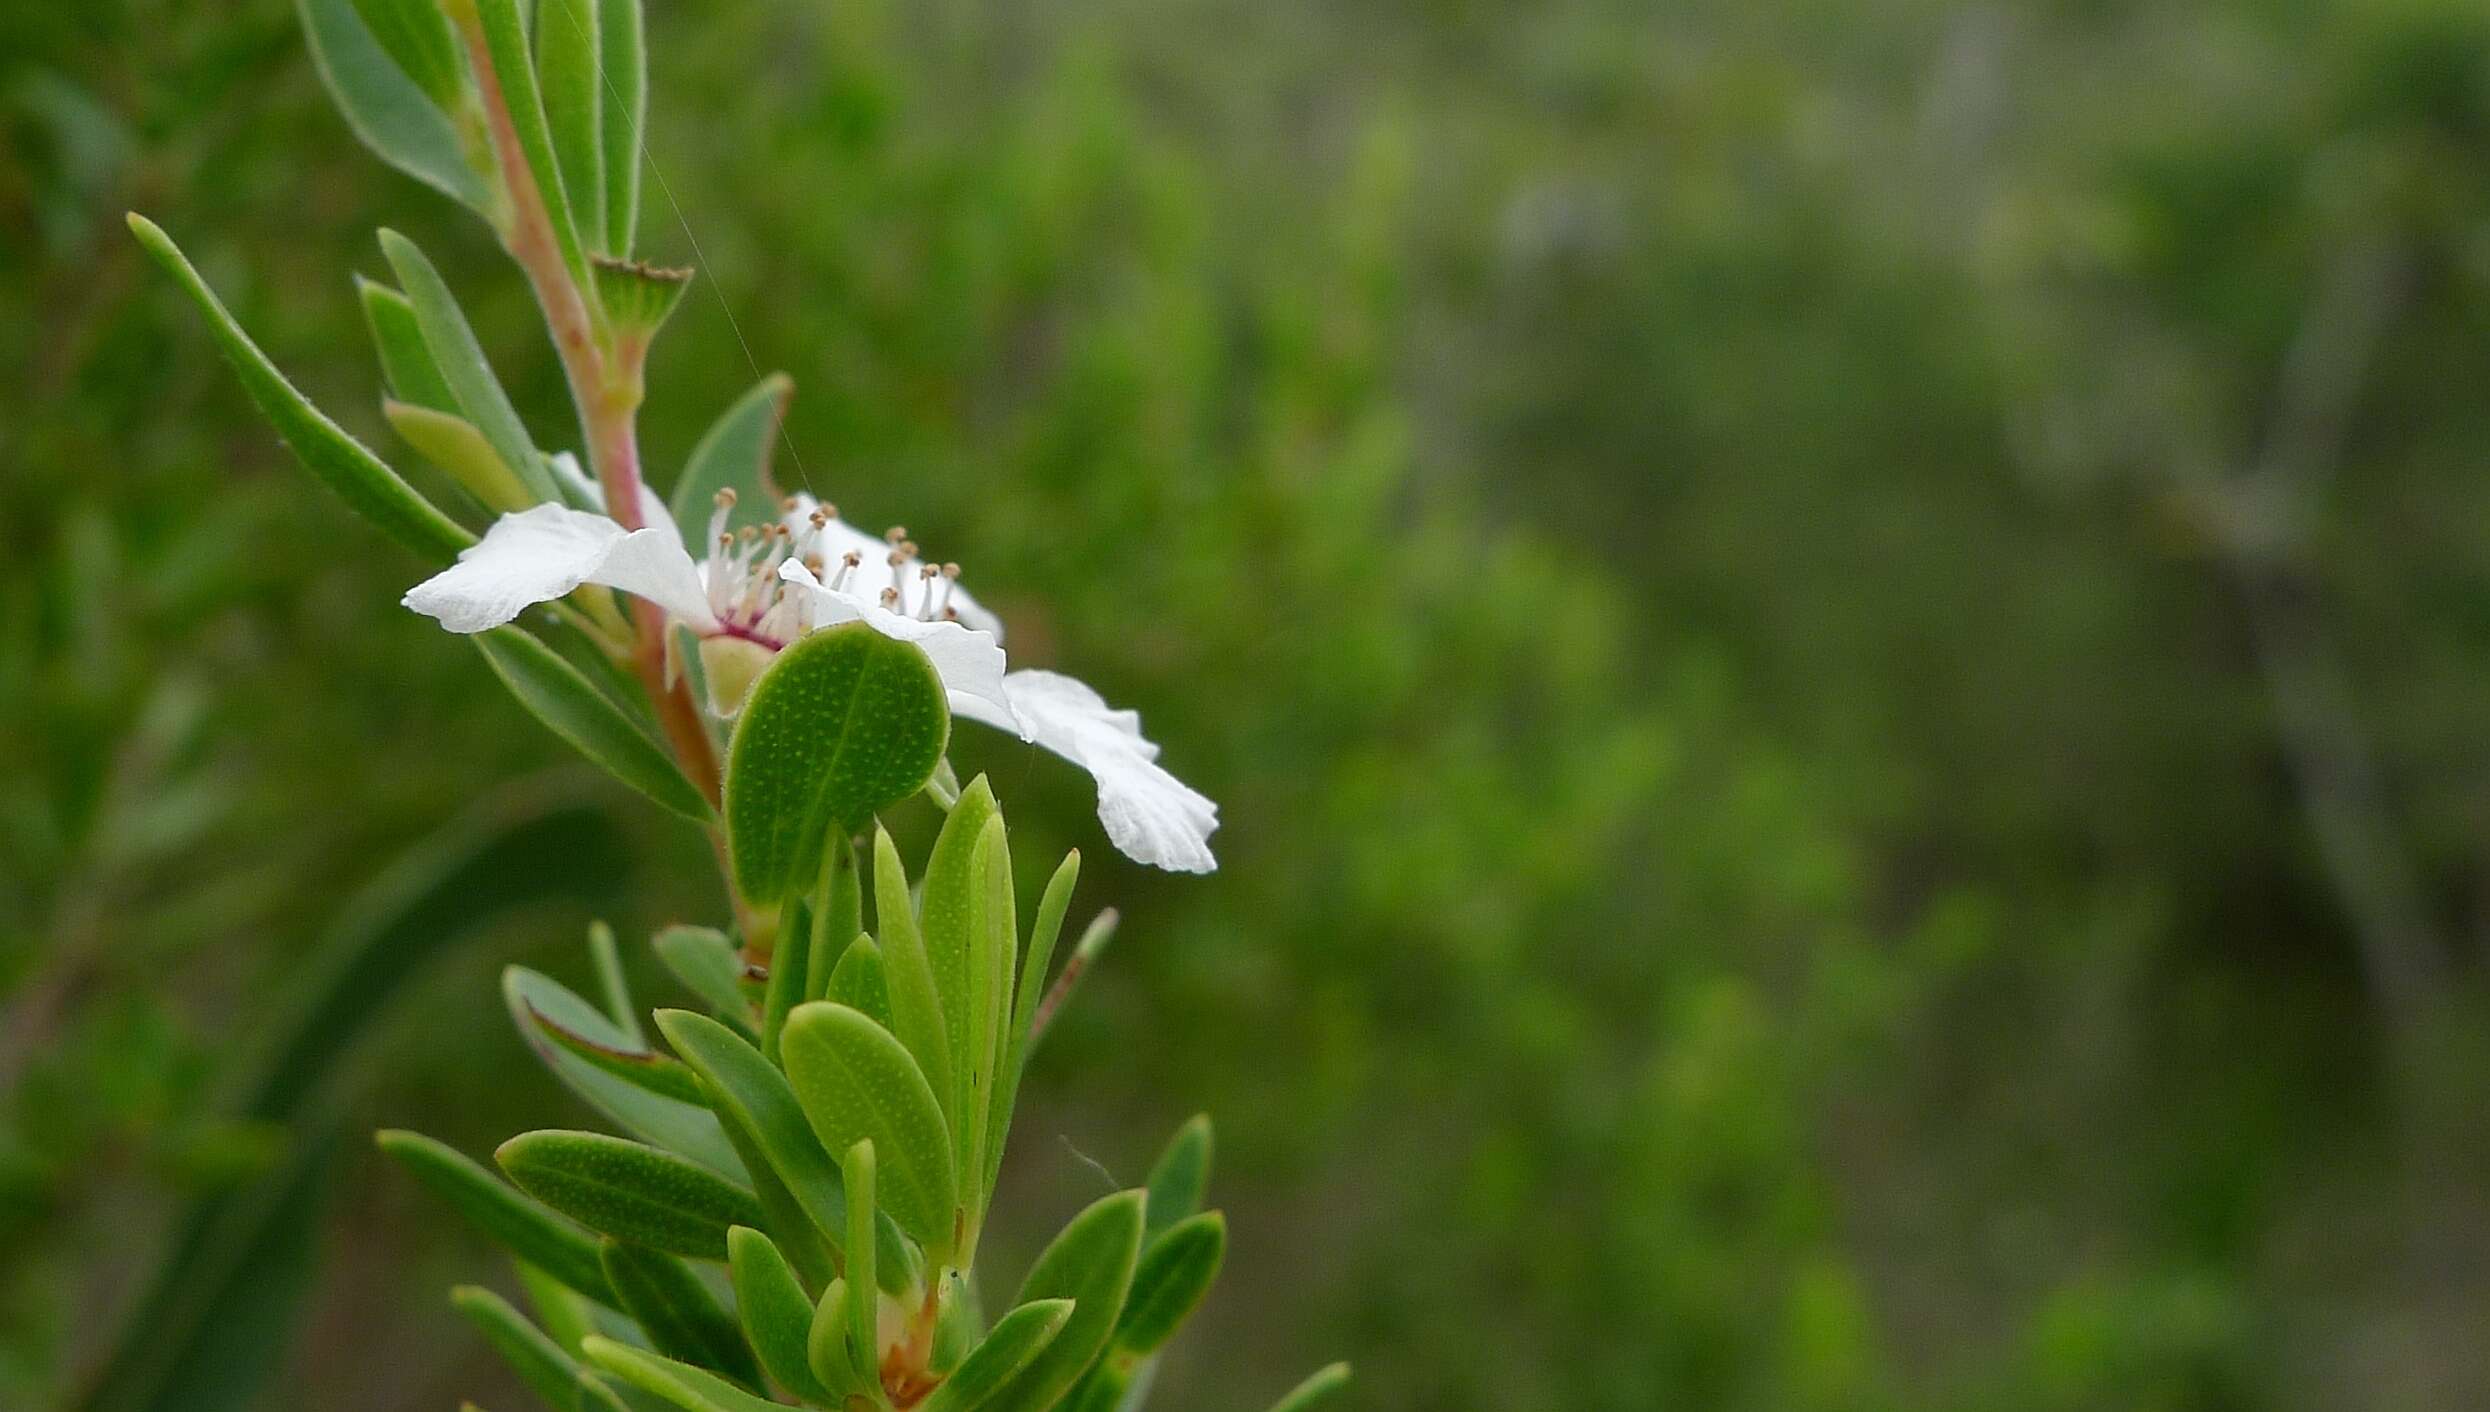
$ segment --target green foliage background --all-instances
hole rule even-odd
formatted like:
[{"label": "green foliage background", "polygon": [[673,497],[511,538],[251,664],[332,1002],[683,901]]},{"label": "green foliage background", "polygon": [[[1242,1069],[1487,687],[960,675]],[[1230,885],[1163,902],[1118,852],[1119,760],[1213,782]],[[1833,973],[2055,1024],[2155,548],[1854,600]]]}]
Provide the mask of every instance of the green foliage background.
[{"label": "green foliage background", "polygon": [[[996,1239],[1006,1266],[1198,1107],[1218,1116],[1230,1272],[1161,1381],[1169,1406],[1258,1407],[1313,1361],[1353,1358],[1362,1405],[1392,1408],[2469,1408],[2490,1400],[2482,972],[2490,888],[2490,16],[2460,0],[2065,0],[2037,5],[1609,0],[987,5],[967,0],[653,0],[652,250],[703,273],[655,357],[646,444],[662,469],[762,370],[796,378],[786,476],[964,563],[1027,659],[1062,663],[1143,712],[1177,770],[1223,803],[1222,872],[1205,883],[1126,868],[1098,840],[1078,773],[1018,747],[977,743],[1024,837],[1087,851],[1086,906],[1121,905],[1125,932],[1033,1073]],[[218,1118],[215,1098],[346,895],[505,779],[565,762],[457,641],[395,605],[418,567],[308,487],[120,226],[125,207],[158,215],[300,384],[392,455],[350,282],[387,222],[436,252],[541,436],[569,436],[542,327],[484,230],[358,150],[318,89],[284,0],[0,4],[0,1397],[45,1407],[76,1386],[166,1235],[175,1200],[266,1164],[291,1135]],[[328,1217],[310,1318],[270,1406],[430,1407],[503,1385],[438,1293],[483,1258],[405,1182],[358,1156]],[[469,1146],[572,1112],[502,1028],[490,975],[517,956],[577,977],[579,910],[501,920],[392,1009],[336,1100],[350,1126],[417,1125]],[[629,936],[718,906],[694,838],[609,789],[641,867],[602,911]]]}]

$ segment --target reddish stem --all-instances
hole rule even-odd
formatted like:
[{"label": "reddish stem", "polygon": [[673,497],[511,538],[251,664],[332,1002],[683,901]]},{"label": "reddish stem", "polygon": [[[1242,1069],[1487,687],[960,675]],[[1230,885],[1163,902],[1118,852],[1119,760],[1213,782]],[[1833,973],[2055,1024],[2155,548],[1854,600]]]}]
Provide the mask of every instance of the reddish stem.
[{"label": "reddish stem", "polygon": [[[628,354],[610,367],[586,296],[563,259],[549,210],[533,177],[478,17],[471,5],[453,8],[477,78],[488,130],[510,206],[509,224],[502,232],[506,248],[527,276],[545,316],[581,417],[587,446],[609,515],[628,530],[642,527],[642,483],[635,435],[641,370]],[[721,800],[720,772],[709,734],[685,681],[667,682],[664,615],[653,605],[635,598],[629,604],[637,630],[633,663],[680,764],[714,807]]]}]

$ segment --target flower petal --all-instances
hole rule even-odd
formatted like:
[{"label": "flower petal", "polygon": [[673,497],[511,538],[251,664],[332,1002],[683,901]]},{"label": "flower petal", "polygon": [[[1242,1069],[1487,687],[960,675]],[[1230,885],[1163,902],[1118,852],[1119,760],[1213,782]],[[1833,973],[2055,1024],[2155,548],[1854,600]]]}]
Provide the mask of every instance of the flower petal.
[{"label": "flower petal", "polygon": [[1154,762],[1159,748],[1141,736],[1138,713],[1110,708],[1093,688],[1068,676],[1041,669],[1011,672],[1004,680],[1010,711],[996,712],[982,702],[953,701],[954,711],[998,728],[1019,730],[1024,737],[1086,768],[1097,782],[1100,821],[1116,847],[1134,860],[1175,872],[1208,873],[1217,867],[1207,841],[1217,827],[1217,806]]},{"label": "flower petal", "polygon": [[1012,710],[1005,687],[1005,655],[992,635],[951,621],[926,621],[893,612],[860,596],[825,587],[801,560],[790,559],[780,564],[779,575],[805,603],[804,624],[810,630],[861,620],[885,636],[914,644],[926,652],[951,697],[954,710],[983,721],[990,718],[962,705],[967,702],[1010,719]]},{"label": "flower petal", "polygon": [[459,562],[408,591],[401,602],[455,632],[474,633],[510,622],[529,606],[559,598],[587,582],[600,583],[642,596],[699,629],[714,625],[695,568],[669,520],[631,532],[607,517],[548,503],[499,518],[478,543],[461,552]]}]

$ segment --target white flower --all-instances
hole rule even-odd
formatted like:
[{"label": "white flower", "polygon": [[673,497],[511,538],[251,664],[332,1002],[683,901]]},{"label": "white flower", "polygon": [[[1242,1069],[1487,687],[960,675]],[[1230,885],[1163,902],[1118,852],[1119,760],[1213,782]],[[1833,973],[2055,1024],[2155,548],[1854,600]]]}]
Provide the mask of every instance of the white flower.
[{"label": "white flower", "polygon": [[[805,632],[856,620],[927,652],[958,716],[1011,732],[1083,766],[1097,782],[1100,820],[1116,847],[1139,862],[1176,871],[1211,872],[1216,866],[1207,841],[1217,826],[1217,807],[1156,763],[1157,747],[1142,736],[1137,713],[1112,709],[1085,683],[1053,672],[1029,669],[1007,672],[999,620],[958,586],[958,565],[925,563],[901,529],[877,538],[856,530],[809,496],[792,497],[780,524],[726,534],[732,494],[722,492],[704,559],[695,563],[665,507],[642,490],[642,528],[629,530],[606,515],[548,503],[502,517],[455,564],[406,593],[404,605],[464,634],[508,624],[529,606],[560,598],[583,584],[599,584],[644,598],[700,639],[713,681],[730,670],[745,683],[778,650]],[[566,477],[585,483],[565,458],[555,458]]]}]

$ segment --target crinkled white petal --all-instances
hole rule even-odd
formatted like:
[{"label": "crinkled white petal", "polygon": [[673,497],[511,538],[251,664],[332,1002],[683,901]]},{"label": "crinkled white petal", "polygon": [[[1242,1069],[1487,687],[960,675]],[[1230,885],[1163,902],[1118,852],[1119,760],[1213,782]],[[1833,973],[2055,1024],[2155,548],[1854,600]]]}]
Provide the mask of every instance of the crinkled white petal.
[{"label": "crinkled white petal", "polygon": [[[790,559],[780,565],[779,576],[805,604],[803,619],[807,629],[819,629],[859,619],[881,634],[919,646],[932,662],[957,711],[970,701],[1010,719],[1011,709],[1005,687],[1005,654],[992,635],[951,621],[925,621],[898,614],[859,596],[826,587],[802,561]],[[982,721],[987,717],[963,711]]]},{"label": "crinkled white petal", "polygon": [[997,712],[984,702],[953,702],[954,712],[1002,729],[1012,730],[1087,769],[1096,781],[1099,799],[1098,814],[1111,843],[1135,861],[1173,871],[1207,874],[1217,866],[1207,841],[1217,827],[1217,806],[1155,762],[1159,747],[1141,736],[1138,713],[1110,708],[1094,689],[1074,678],[1049,671],[1021,669],[1003,679],[1010,711]]},{"label": "crinkled white petal", "polygon": [[700,577],[670,520],[659,518],[643,529],[628,531],[607,517],[548,503],[499,518],[480,541],[462,552],[458,563],[409,590],[401,602],[458,633],[480,632],[510,622],[530,606],[560,598],[585,583],[600,583],[647,599],[701,631],[716,625],[702,593]]}]

